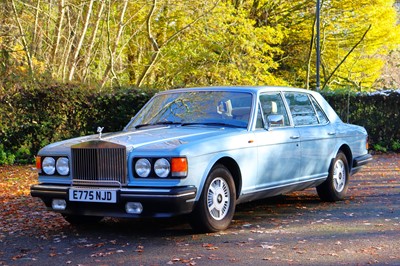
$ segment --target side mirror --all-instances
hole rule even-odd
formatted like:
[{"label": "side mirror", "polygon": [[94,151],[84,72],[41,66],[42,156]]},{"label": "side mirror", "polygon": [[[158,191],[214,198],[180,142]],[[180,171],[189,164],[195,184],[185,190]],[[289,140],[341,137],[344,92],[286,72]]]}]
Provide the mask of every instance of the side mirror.
[{"label": "side mirror", "polygon": [[283,115],[279,115],[273,114],[275,115],[268,115],[267,119],[268,121],[268,126],[271,127],[276,127],[283,126],[284,124],[284,117]]}]

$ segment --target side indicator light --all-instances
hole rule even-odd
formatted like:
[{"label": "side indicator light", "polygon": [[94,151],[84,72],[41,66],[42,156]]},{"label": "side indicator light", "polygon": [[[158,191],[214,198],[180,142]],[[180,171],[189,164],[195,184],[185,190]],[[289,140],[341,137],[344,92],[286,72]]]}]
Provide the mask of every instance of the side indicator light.
[{"label": "side indicator light", "polygon": [[38,173],[42,173],[41,164],[41,158],[40,156],[36,156],[36,170]]},{"label": "side indicator light", "polygon": [[187,158],[177,157],[171,159],[171,175],[174,177],[186,177],[188,172],[188,167]]}]

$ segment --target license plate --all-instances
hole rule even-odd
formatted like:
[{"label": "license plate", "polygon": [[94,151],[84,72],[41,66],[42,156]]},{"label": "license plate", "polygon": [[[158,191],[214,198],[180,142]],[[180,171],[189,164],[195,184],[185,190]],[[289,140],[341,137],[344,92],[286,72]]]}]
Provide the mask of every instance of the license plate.
[{"label": "license plate", "polygon": [[117,199],[116,192],[115,190],[101,190],[97,189],[93,190],[89,189],[70,189],[69,192],[69,201],[90,202],[111,203],[116,203]]}]

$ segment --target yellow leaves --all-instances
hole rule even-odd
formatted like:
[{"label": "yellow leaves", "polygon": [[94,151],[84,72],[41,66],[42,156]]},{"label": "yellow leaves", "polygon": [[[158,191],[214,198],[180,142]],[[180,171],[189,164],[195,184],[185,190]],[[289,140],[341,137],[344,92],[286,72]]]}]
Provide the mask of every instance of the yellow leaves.
[{"label": "yellow leaves", "polygon": [[[6,49],[8,53],[8,63],[7,61],[8,70],[7,68],[8,73],[12,73],[14,75],[23,77],[29,75],[29,71],[30,71],[26,56],[26,53],[24,48],[21,44],[17,43],[12,47],[7,47]],[[32,63],[33,67],[36,74],[43,74],[45,71],[46,65],[45,67],[45,62],[38,60],[36,57],[32,57]],[[0,48],[2,44],[2,40],[0,38]]]},{"label": "yellow leaves", "polygon": [[[359,0],[361,1],[328,1],[323,7],[321,15],[322,23],[322,34],[323,38],[322,45],[323,49],[322,56],[325,71],[330,72],[340,64],[342,64],[331,81],[331,87],[342,86],[349,83],[353,86],[359,86],[359,89],[371,87],[381,74],[384,63],[381,56],[388,54],[389,51],[400,44],[399,31],[396,25],[396,11],[393,7],[393,1]],[[342,61],[351,49],[354,49],[348,58],[343,62]],[[356,46],[360,40],[362,40],[360,44]]]},{"label": "yellow leaves", "polygon": [[6,201],[11,198],[22,196],[28,196],[30,193],[30,185],[36,182],[37,178],[37,174],[29,170],[30,166],[0,166],[0,195],[5,196],[0,199]]}]

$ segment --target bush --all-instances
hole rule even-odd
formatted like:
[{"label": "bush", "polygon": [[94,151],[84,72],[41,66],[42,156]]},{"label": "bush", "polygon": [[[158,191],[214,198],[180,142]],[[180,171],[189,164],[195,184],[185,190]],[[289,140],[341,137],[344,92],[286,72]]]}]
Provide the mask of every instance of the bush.
[{"label": "bush", "polygon": [[[156,90],[144,90],[128,87],[102,91],[73,84],[36,84],[27,88],[20,88],[8,93],[0,93],[0,164],[29,163],[34,162],[34,156],[43,146],[56,141],[95,133],[98,126],[105,127],[104,132],[118,131],[122,129],[136,113],[154,94]],[[386,91],[369,94],[361,94],[345,92],[323,92],[324,96],[341,117],[343,121],[364,126],[369,132],[371,147],[380,151],[400,151],[400,110],[400,91]]]},{"label": "bush", "polygon": [[31,163],[40,148],[50,143],[60,140],[95,133],[98,126],[105,126],[105,131],[117,131],[122,129],[150,97],[155,93],[151,90],[144,91],[134,88],[123,88],[115,89],[111,92],[100,92],[72,84],[63,85],[57,84],[47,85],[37,84],[29,88],[21,88],[9,93],[0,95],[0,137],[2,148],[0,164],[10,164],[13,153],[16,163]]},{"label": "bush", "polygon": [[343,121],[363,126],[367,129],[370,141],[372,147],[377,147],[381,150],[383,148],[387,150],[396,150],[397,145],[394,143],[400,139],[400,90],[395,91],[380,91],[372,93],[328,92],[323,93],[326,99],[336,111]]},{"label": "bush", "polygon": [[4,149],[3,145],[0,144],[0,165],[10,165],[14,163],[15,159],[15,155],[11,154],[8,152],[4,151]]}]

